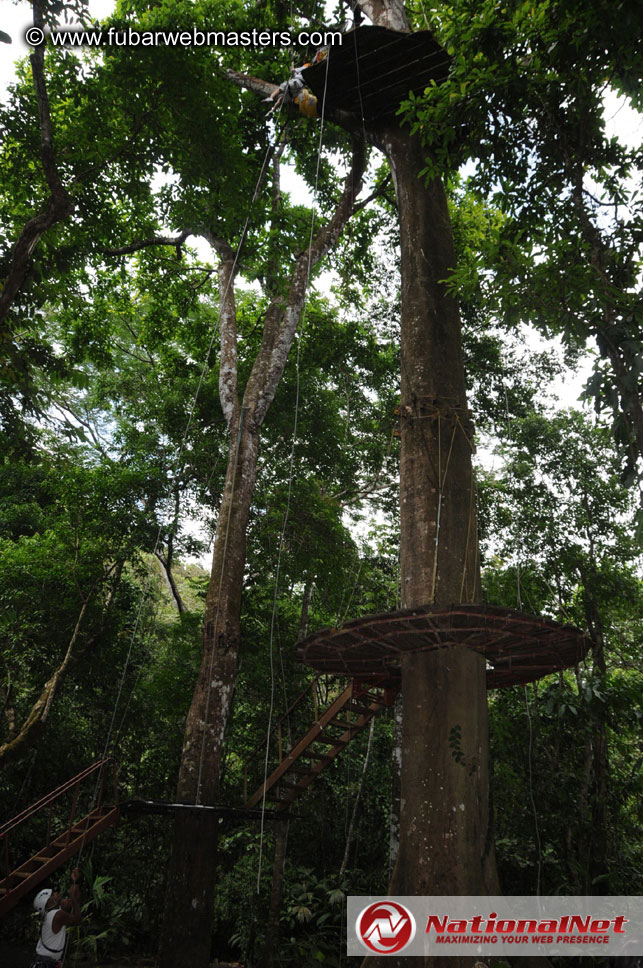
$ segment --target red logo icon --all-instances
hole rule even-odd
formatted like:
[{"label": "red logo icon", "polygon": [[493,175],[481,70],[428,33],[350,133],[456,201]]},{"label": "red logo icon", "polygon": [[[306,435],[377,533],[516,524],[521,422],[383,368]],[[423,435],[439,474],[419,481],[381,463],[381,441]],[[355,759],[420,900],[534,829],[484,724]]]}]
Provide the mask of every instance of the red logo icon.
[{"label": "red logo icon", "polygon": [[356,933],[360,942],[367,950],[378,953],[394,953],[400,951],[413,941],[416,930],[416,924],[412,913],[405,907],[397,902],[389,901],[380,901],[370,905],[361,912],[356,921]]}]

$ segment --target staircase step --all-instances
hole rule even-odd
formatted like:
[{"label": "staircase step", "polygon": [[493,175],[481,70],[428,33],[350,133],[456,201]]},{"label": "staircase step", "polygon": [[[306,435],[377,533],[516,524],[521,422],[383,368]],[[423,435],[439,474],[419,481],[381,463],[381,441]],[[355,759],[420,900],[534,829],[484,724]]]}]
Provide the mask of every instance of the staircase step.
[{"label": "staircase step", "polygon": [[365,701],[369,703],[375,703],[379,706],[383,707],[386,705],[384,697],[380,695],[369,693],[361,693],[359,697],[359,702]]},{"label": "staircase step", "polygon": [[[291,804],[308,789],[329,763],[333,762],[336,758],[362,730],[372,717],[387,707],[387,696],[382,692],[365,691],[354,697],[350,694],[355,684],[351,684],[325,711],[317,716],[317,720],[299,742],[293,746],[287,761],[282,761],[267,782],[266,799],[283,808]],[[247,804],[255,804],[263,795],[263,785],[247,800]],[[318,744],[327,746],[324,752],[317,752]],[[372,683],[371,689],[379,688]]]},{"label": "staircase step", "polygon": [[331,746],[339,745],[343,746],[348,745],[349,740],[344,740],[328,734],[321,732],[315,737],[315,741],[322,742]]},{"label": "staircase step", "polygon": [[49,846],[57,848],[66,847],[69,842],[82,835],[90,832],[94,826],[96,821],[101,818],[97,816],[93,816],[88,820],[83,821],[73,826],[70,832],[66,831],[54,840]]},{"label": "staircase step", "polygon": [[357,701],[353,701],[350,708],[352,712],[359,713],[360,715],[367,714],[372,714],[380,710],[374,710],[369,706],[361,703]]},{"label": "staircase step", "polygon": [[279,803],[288,804],[293,802],[294,798],[289,796],[283,797],[281,796],[273,790],[267,792],[266,799],[272,803]]},{"label": "staircase step", "polygon": [[352,729],[352,730],[360,728],[356,727],[354,723],[346,720],[332,719],[327,724],[327,726],[331,726],[343,729],[343,730]]}]

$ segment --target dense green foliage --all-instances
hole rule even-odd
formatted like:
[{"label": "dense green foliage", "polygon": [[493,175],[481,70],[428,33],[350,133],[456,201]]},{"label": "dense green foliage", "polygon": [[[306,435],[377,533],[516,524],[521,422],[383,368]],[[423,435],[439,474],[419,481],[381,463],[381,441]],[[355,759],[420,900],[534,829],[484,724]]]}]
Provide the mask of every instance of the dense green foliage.
[{"label": "dense green foliage", "polygon": [[[74,215],[46,232],[34,253],[28,276],[0,329],[0,635],[2,743],[17,739],[50,676],[70,656],[50,703],[0,772],[0,796],[9,817],[103,754],[106,744],[119,759],[121,796],[173,799],[184,723],[198,667],[207,559],[223,485],[228,445],[218,394],[216,255],[202,241],[214,235],[242,248],[237,297],[239,378],[246,381],[260,343],[262,319],[311,232],[311,208],[293,202],[273,163],[279,151],[310,188],[317,181],[318,128],[283,117],[267,121],[259,98],[228,83],[224,66],[279,81],[289,70],[288,52],[243,50],[109,48],[98,52],[48,50],[46,74],[59,171],[74,200]],[[539,2],[498,5],[460,0],[431,9],[432,26],[454,55],[453,79],[410,107],[432,153],[431,165],[448,171],[459,266],[450,281],[461,297],[471,407],[482,443],[494,442],[497,454],[477,467],[485,600],[577,624],[591,638],[589,656],[579,668],[491,696],[495,826],[501,880],[507,893],[643,893],[641,729],[643,598],[637,506],[630,490],[636,459],[640,327],[641,206],[630,179],[640,175],[641,153],[606,136],[601,96],[606,79],[640,108],[633,7]],[[312,288],[299,338],[262,431],[259,476],[250,518],[242,615],[242,656],[228,741],[222,793],[228,805],[243,802],[245,761],[256,750],[249,781],[260,781],[268,718],[277,721],[313,677],[293,660],[293,646],[301,631],[396,607],[399,600],[397,494],[398,303],[394,211],[384,192],[356,217],[332,256],[334,297]],[[342,964],[343,895],[383,891],[387,883],[392,719],[377,720],[348,867],[339,875],[367,742],[362,734],[301,801],[290,829],[279,965]],[[170,822],[162,817],[127,821],[82,854],[87,915],[76,942],[88,952],[153,949],[163,906]],[[274,833],[269,824],[227,822],[221,826],[216,923],[217,953],[259,965],[270,889]],[[25,64],[0,116],[0,272],[7,274],[15,239],[47,197],[31,72]],[[196,21],[255,27],[256,7],[229,0],[151,3],[121,0],[111,23],[158,28]],[[599,413],[550,412],[542,394],[593,338],[599,351],[588,392]],[[323,135],[316,219],[331,212],[347,138],[329,127]],[[309,697],[282,725],[282,742],[296,740],[315,714]],[[290,25],[292,9],[269,2],[260,8],[270,26]],[[330,703],[343,682],[324,678],[318,684],[318,703]],[[561,335],[565,361],[542,339],[534,351],[534,332]],[[472,156],[476,175],[460,183],[452,168]],[[43,830],[27,831],[17,850],[37,850]],[[24,909],[9,918],[10,934],[25,933]],[[322,11],[309,3],[302,23],[321,23]],[[160,237],[176,243],[133,246]]]},{"label": "dense green foliage", "polygon": [[474,260],[455,275],[461,287],[481,286],[485,307],[511,328],[521,320],[537,327],[544,335],[559,334],[568,347],[589,346],[599,352],[586,392],[598,411],[612,415],[613,431],[623,457],[625,478],[632,480],[643,451],[643,411],[641,407],[641,330],[640,266],[643,219],[640,192],[642,154],[637,137],[621,140],[609,128],[610,115],[618,113],[616,93],[635,111],[641,111],[640,55],[630,39],[640,27],[640,10],[634,0],[614,6],[601,1],[583,4],[568,0],[515,1],[500,8],[495,2],[466,2],[433,6],[430,25],[453,58],[450,80],[409,105],[408,117],[433,153],[426,172],[451,173],[466,159],[476,166],[469,185],[481,199],[493,199],[505,217],[487,222],[486,233],[478,235]]}]

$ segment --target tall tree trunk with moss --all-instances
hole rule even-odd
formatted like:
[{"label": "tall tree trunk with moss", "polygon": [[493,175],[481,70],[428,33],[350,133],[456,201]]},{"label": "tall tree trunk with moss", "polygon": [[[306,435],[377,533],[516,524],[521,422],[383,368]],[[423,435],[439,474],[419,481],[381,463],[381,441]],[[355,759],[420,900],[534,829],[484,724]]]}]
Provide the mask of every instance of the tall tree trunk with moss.
[{"label": "tall tree trunk with moss", "polygon": [[[401,240],[402,286],[401,350],[402,366],[400,501],[402,607],[479,601],[480,592],[471,455],[471,429],[467,412],[459,316],[456,303],[447,293],[444,282],[455,263],[451,229],[444,188],[437,180],[425,186],[419,176],[425,161],[420,143],[406,132],[391,128],[375,134],[391,165],[397,195]],[[388,893],[396,895],[449,894],[485,894],[496,890],[493,848],[489,841],[488,734],[485,658],[465,648],[449,648],[405,656],[402,661],[403,727],[400,833],[399,853]],[[431,958],[386,958],[386,966],[430,964]],[[379,958],[366,958],[365,966],[380,964]]]},{"label": "tall tree trunk with moss", "polygon": [[[402,606],[407,607],[480,601],[480,586],[472,464],[472,430],[467,409],[459,311],[444,282],[456,264],[445,190],[438,179],[425,185],[420,175],[426,161],[420,141],[408,132],[392,124],[372,129],[372,138],[384,152],[391,166],[398,205],[401,246],[401,447],[400,474]],[[389,890],[390,895],[452,894],[469,896],[497,892],[497,876],[489,823],[488,728],[485,659],[467,648],[452,648],[404,656],[402,663],[403,725],[400,833],[399,851]],[[389,26],[380,10],[384,5],[395,28],[405,30],[398,3],[372,5],[362,1],[361,6],[377,23]],[[364,967],[431,965],[436,959],[366,957]],[[474,959],[449,959],[450,968]]]}]

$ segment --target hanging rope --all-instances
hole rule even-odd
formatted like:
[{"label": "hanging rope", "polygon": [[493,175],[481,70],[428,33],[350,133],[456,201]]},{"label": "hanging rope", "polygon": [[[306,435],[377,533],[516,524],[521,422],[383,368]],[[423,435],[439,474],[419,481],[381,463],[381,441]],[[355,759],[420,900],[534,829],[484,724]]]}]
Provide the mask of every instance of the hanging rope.
[{"label": "hanging rope", "polygon": [[472,537],[476,544],[476,554],[474,562],[471,590],[470,596],[465,594],[465,583],[467,575],[467,567],[470,545],[474,528],[475,514],[475,497],[474,478],[472,472],[471,479],[469,502],[469,509],[462,576],[460,594],[460,600],[461,604],[466,598],[473,604],[475,599],[476,589],[476,568],[479,548],[476,534]]},{"label": "hanging rope", "polygon": [[[115,702],[104,745],[102,759],[107,758],[117,713],[120,703],[126,677],[131,661],[134,644],[137,638],[138,630],[144,605],[147,599],[151,581],[151,572],[149,569],[139,599],[134,624],[130,637],[128,650],[120,679]],[[198,401],[209,365],[210,358],[219,327],[218,319],[213,327],[195,392],[191,404],[186,425],[183,432],[176,460],[177,476],[180,476],[184,468],[183,456]],[[265,153],[236,250],[228,280],[222,299],[224,302],[235,277],[236,269],[249,226],[253,208],[257,200],[269,160],[274,147],[270,143]],[[152,552],[154,558],[159,548],[164,525],[160,522]],[[100,773],[96,783],[94,798],[96,797],[101,779]],[[81,854],[84,846],[83,842]]]},{"label": "hanging rope", "polygon": [[528,770],[529,792],[534,822],[534,827],[537,851],[537,865],[536,896],[540,897],[541,882],[542,852],[537,810],[534,796],[533,783],[533,768],[532,761],[533,739],[533,730],[527,686],[523,686],[525,699],[529,733],[528,746]]},{"label": "hanging rope", "polygon": [[[259,893],[263,853],[264,828],[266,793],[270,744],[270,736],[274,711],[275,682],[274,669],[274,632],[276,620],[278,591],[282,554],[290,511],[294,473],[294,459],[297,440],[300,397],[300,365],[302,337],[305,329],[307,305],[305,303],[300,324],[300,334],[298,338],[295,364],[296,380],[296,388],[293,430],[289,466],[289,474],[286,504],[278,548],[269,639],[269,654],[271,685],[268,723],[266,735],[266,749],[264,763],[263,790],[261,805],[260,838],[257,878],[257,893]],[[329,69],[327,65],[322,103],[314,185],[308,251],[308,261],[304,288],[308,288],[312,267],[312,249],[324,129],[326,90]],[[331,59],[329,50],[327,62]]]},{"label": "hanging rope", "polygon": [[[521,576],[521,559],[522,547],[519,535],[514,532],[514,539],[516,546],[516,608],[522,611]],[[510,415],[509,409],[508,394],[505,380],[503,374],[503,390],[505,402],[505,410],[507,425],[511,431],[513,425],[513,420]]]},{"label": "hanging rope", "polygon": [[[360,74],[359,59],[357,44],[357,29],[352,30],[354,45],[355,60],[357,79],[357,88],[360,107],[360,115],[362,127],[362,132],[365,142],[367,141],[362,94]],[[356,1],[353,10],[360,9]],[[325,76],[328,77],[328,69]]]},{"label": "hanging rope", "polygon": [[[147,599],[151,581],[151,572],[149,568],[138,603],[133,630],[130,636],[128,650],[119,683],[117,694],[104,745],[102,758],[106,760],[112,737],[116,718],[139,627],[144,605]],[[178,478],[184,469],[183,455],[197,404],[209,365],[210,358],[219,327],[218,319],[213,328],[200,374],[198,384],[192,400],[186,425],[181,440],[176,462]],[[226,286],[222,298],[224,303],[235,277],[237,265],[249,226],[253,207],[258,197],[269,159],[274,148],[270,143],[265,153],[236,250]],[[207,718],[207,713],[204,722],[196,800],[197,806],[199,802]],[[152,553],[154,558],[159,548],[164,525],[159,524]],[[98,775],[91,803],[96,802],[103,776],[102,769]],[[83,838],[76,863],[80,864],[85,846],[85,836]],[[205,708],[209,708],[211,685],[211,678]],[[225,553],[227,545],[227,531],[222,567],[222,576],[225,565]],[[240,437],[238,437],[236,459],[238,460]],[[239,429],[241,434],[243,418],[242,410]],[[125,719],[123,714],[119,732]],[[216,623],[218,624],[218,602]]]},{"label": "hanging rope", "polygon": [[198,775],[195,802],[199,806],[201,797],[201,787],[206,738],[212,689],[212,676],[216,647],[221,598],[231,520],[233,515],[233,499],[243,432],[244,415],[246,408],[241,408],[233,471],[230,485],[231,495],[226,526],[217,599],[217,608],[214,625],[213,638],[208,673],[208,684],[202,734]]}]

